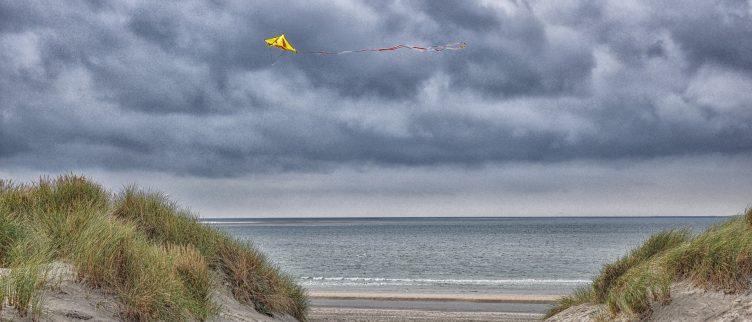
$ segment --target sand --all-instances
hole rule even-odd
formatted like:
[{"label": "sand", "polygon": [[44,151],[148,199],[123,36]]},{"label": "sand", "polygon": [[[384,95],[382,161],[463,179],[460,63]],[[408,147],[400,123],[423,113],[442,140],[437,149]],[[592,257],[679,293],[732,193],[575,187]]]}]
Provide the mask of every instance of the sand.
[{"label": "sand", "polygon": [[529,321],[540,320],[547,309],[559,296],[551,295],[472,294],[378,293],[353,292],[309,292],[312,304],[311,312],[308,317],[313,321]]},{"label": "sand", "polygon": [[325,308],[313,307],[309,315],[310,321],[422,321],[538,321],[542,318],[543,314],[527,313],[482,312],[456,312],[442,311],[408,310],[372,309],[342,308]]}]

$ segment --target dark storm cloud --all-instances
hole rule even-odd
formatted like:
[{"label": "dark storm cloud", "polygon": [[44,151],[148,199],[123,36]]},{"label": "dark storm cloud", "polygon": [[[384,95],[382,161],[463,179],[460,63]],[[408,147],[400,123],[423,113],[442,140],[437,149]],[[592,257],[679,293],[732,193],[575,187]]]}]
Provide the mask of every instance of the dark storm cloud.
[{"label": "dark storm cloud", "polygon": [[[356,2],[194,1],[97,2],[0,1],[0,164],[54,170],[86,166],[110,169],[136,169],[205,176],[237,176],[246,173],[284,171],[326,171],[346,165],[477,165],[504,162],[553,162],[582,159],[646,159],[663,156],[749,153],[752,149],[752,60],[752,30],[749,2],[668,2],[566,1],[556,2],[402,1]],[[466,41],[471,45],[464,51],[436,53],[394,52],[334,56],[288,55],[263,47],[262,38],[284,31],[300,50],[339,50],[406,43],[431,44]]]},{"label": "dark storm cloud", "polygon": [[701,65],[708,62],[714,62],[726,65],[730,68],[742,68],[752,72],[752,41],[750,37],[752,33],[752,25],[750,1],[723,1],[712,3],[704,3],[696,10],[689,10],[685,8],[681,11],[683,19],[674,20],[668,27],[675,38],[687,52],[696,65]]}]

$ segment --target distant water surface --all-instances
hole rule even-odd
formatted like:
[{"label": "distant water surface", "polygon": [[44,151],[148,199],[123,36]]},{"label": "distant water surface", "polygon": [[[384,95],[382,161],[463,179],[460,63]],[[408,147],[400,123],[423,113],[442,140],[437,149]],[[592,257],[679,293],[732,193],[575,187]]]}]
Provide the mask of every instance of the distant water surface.
[{"label": "distant water surface", "polygon": [[661,230],[687,228],[699,233],[725,217],[571,218],[374,218],[352,219],[206,219],[207,223],[222,229],[241,239],[250,240],[283,270],[295,276],[307,289],[321,291],[367,291],[386,292],[560,294],[590,282],[604,264],[621,257],[652,234]]}]

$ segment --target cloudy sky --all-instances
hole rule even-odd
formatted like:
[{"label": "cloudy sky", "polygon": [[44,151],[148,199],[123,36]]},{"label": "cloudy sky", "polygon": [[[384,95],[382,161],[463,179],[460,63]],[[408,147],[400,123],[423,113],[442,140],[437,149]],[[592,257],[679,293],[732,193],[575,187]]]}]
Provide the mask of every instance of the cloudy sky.
[{"label": "cloudy sky", "polygon": [[[0,1],[0,177],[26,181],[45,175],[73,172],[88,175],[116,191],[129,182],[162,191],[204,216],[436,216],[731,215],[752,204],[752,6],[750,1],[618,1],[385,1],[200,1]],[[263,39],[283,31],[299,50],[342,50],[405,44],[427,45],[466,41],[468,49],[435,53],[407,51],[330,56],[286,55],[265,47]]]}]

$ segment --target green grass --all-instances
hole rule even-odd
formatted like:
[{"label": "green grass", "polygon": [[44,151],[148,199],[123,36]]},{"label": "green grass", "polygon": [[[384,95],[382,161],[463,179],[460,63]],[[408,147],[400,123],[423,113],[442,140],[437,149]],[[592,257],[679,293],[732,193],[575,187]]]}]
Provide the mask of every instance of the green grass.
[{"label": "green grass", "polygon": [[73,265],[81,282],[113,292],[120,299],[122,316],[130,319],[176,321],[181,320],[204,320],[218,314],[218,305],[210,300],[216,275],[222,276],[232,288],[232,292],[239,301],[253,305],[258,311],[269,315],[286,314],[304,321],[307,308],[307,299],[304,291],[290,278],[271,265],[265,257],[248,244],[237,241],[224,233],[200,224],[188,211],[183,210],[160,194],[146,192],[130,187],[118,194],[113,194],[85,178],[76,176],[63,176],[53,180],[44,178],[33,184],[20,185],[0,180],[0,266],[11,268],[11,273],[0,281],[0,295],[21,314],[39,314],[41,296],[49,265],[53,261],[63,261]]},{"label": "green grass", "polygon": [[9,254],[11,250],[17,241],[21,236],[20,227],[19,223],[8,218],[4,218],[0,213],[0,267],[4,267],[9,263],[7,263]]},{"label": "green grass", "polygon": [[572,306],[588,303],[604,305],[611,317],[621,315],[630,318],[645,318],[650,316],[655,306],[670,303],[670,287],[673,282],[686,281],[704,289],[728,292],[741,292],[749,289],[749,281],[752,276],[752,209],[747,209],[744,214],[712,227],[700,235],[693,237],[686,231],[665,231],[652,236],[642,245],[614,263],[605,265],[590,287],[578,290],[573,294],[560,300],[548,313],[547,317],[552,316]]},{"label": "green grass", "polygon": [[610,313],[614,315],[621,313],[640,318],[647,318],[652,312],[652,307],[653,303],[660,303],[664,304],[670,302],[670,285],[672,281],[671,276],[664,271],[659,267],[655,267],[653,261],[645,261],[629,270],[619,277],[612,286],[605,302]]}]

